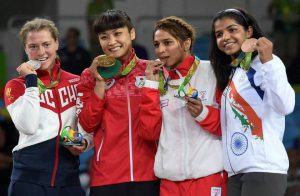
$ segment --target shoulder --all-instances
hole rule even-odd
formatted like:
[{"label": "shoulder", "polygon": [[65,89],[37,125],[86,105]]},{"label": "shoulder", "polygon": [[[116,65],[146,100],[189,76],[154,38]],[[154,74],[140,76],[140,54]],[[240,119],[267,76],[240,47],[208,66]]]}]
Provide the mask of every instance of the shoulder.
[{"label": "shoulder", "polygon": [[146,64],[150,61],[148,60],[137,58],[137,64],[141,66],[146,66]]},{"label": "shoulder", "polygon": [[62,69],[61,70],[61,76],[63,76],[69,78],[79,78],[80,76],[69,72]]},{"label": "shoulder", "polygon": [[19,77],[9,80],[6,84],[5,88],[7,87],[22,86],[25,88],[25,81],[24,77],[19,76]]},{"label": "shoulder", "polygon": [[211,63],[209,60],[204,60],[200,59],[199,64],[199,68],[203,70],[209,71],[213,70]]},{"label": "shoulder", "polygon": [[19,97],[24,94],[25,88],[25,82],[24,78],[20,77],[13,79],[7,82],[7,83],[4,90],[4,98],[6,106],[12,103]]},{"label": "shoulder", "polygon": [[85,68],[81,74],[80,79],[80,85],[86,86],[91,88],[95,86],[96,80],[92,74],[92,73],[89,68],[86,68],[86,70]]},{"label": "shoulder", "polygon": [[62,70],[61,71],[61,79],[65,80],[63,81],[68,81],[70,83],[78,83],[80,79],[80,76],[76,75],[66,71]]},{"label": "shoulder", "polygon": [[141,59],[137,58],[137,62],[136,65],[137,69],[141,69],[139,70],[144,71],[146,68],[147,64],[149,61],[150,60]]}]

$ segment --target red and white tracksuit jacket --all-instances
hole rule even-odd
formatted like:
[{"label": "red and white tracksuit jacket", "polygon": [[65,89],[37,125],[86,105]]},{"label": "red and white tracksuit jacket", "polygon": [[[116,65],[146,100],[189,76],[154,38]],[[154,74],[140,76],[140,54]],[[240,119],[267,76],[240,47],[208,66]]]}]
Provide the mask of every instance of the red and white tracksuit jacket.
[{"label": "red and white tracksuit jacket", "polygon": [[60,69],[60,64],[57,60],[52,71],[51,77],[48,72],[39,70],[37,71],[38,77],[45,85],[49,85],[51,78],[56,81],[60,72],[60,79],[58,84],[55,88],[48,89],[40,96],[37,84],[37,76],[33,74],[27,75],[25,78],[21,76],[11,80],[6,84],[5,91],[5,103],[9,113],[15,125],[19,132],[19,141],[13,150],[13,159],[14,157],[12,176],[12,181],[23,181],[48,186],[69,186],[80,185],[79,178],[79,161],[78,156],[74,156],[63,146],[59,142],[59,132],[66,126],[70,126],[75,130],[77,125],[76,118],[76,87],[79,81],[79,76],[66,72]]},{"label": "red and white tracksuit jacket", "polygon": [[178,89],[172,88],[172,86],[179,86],[183,81],[194,60],[194,56],[190,56],[185,59],[183,63],[177,66],[176,69],[169,72],[171,79],[168,83],[169,85],[166,95],[160,96],[158,88],[158,82],[146,80],[143,90],[143,97],[141,105],[140,128],[139,130],[142,137],[150,139],[159,139],[159,144],[155,160],[154,172],[157,177],[173,181],[182,181],[204,177],[223,171],[221,134],[219,107],[221,93],[217,89],[217,85],[213,70],[209,62],[201,60],[199,65],[189,82],[192,87],[198,90],[199,96],[203,104],[204,108],[201,114],[197,117],[193,118],[186,108],[185,100],[173,96],[178,94]]},{"label": "red and white tracksuit jacket", "polygon": [[[94,92],[95,80],[89,69],[84,70],[81,76],[81,80],[78,86],[78,92],[77,111],[79,120],[79,124],[85,131],[94,133],[94,140],[95,150],[92,163],[91,176],[91,186],[98,186],[128,182],[147,181],[157,180],[153,173],[154,157],[156,152],[157,146],[155,141],[149,141],[142,138],[138,135],[139,111],[139,105],[141,101],[141,90],[144,83],[144,72],[146,64],[146,60],[137,59],[136,67],[127,75],[121,77],[117,76],[106,81],[106,86],[105,97],[102,101]],[[127,61],[122,63],[123,68],[135,55],[134,51]]]}]

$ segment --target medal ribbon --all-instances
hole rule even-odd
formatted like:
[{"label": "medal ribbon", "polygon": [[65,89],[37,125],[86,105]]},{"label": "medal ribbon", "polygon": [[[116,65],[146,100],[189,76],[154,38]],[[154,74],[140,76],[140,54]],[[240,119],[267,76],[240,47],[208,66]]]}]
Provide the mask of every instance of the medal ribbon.
[{"label": "medal ribbon", "polygon": [[129,74],[136,65],[136,54],[129,63],[125,66],[123,70],[120,74],[120,75],[124,76]]},{"label": "medal ribbon", "polygon": [[[200,62],[200,61],[196,56],[195,59],[192,65],[184,79],[184,81],[179,86],[177,85],[171,85],[169,86],[175,89],[178,89],[178,96],[182,98],[181,93],[183,93],[183,96],[188,95],[192,95],[192,94],[194,90],[190,85],[189,89],[187,94],[185,91],[185,86],[187,85],[194,74]],[[168,82],[168,77],[166,80],[162,71],[161,73],[160,71],[159,76],[159,88],[161,95],[165,95],[167,90]]]},{"label": "medal ribbon", "polygon": [[247,53],[241,52],[237,58],[232,61],[230,65],[233,67],[237,67],[240,66],[243,70],[248,71],[250,67],[251,60],[252,54],[252,52],[245,52]]},{"label": "medal ribbon", "polygon": [[52,82],[48,85],[44,85],[44,84],[38,77],[38,82],[39,94],[43,94],[47,89],[56,88],[54,87],[58,86],[60,78],[60,71],[59,71],[57,80],[56,80]]}]

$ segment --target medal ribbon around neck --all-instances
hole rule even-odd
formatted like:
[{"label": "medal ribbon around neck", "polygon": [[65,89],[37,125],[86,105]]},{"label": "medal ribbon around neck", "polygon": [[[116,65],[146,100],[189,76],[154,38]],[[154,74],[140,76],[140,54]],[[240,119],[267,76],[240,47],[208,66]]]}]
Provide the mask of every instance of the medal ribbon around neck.
[{"label": "medal ribbon around neck", "polygon": [[124,76],[129,74],[136,65],[136,60],[137,62],[136,58],[136,54],[129,63],[125,66],[123,70],[120,74],[120,75]]},{"label": "medal ribbon around neck", "polygon": [[255,38],[247,38],[243,43],[241,46],[241,52],[237,58],[232,61],[231,66],[236,67],[239,65],[243,70],[247,71],[249,70],[252,56],[252,52],[256,51],[257,45],[258,40]]},{"label": "medal ribbon around neck", "polygon": [[233,67],[237,67],[240,66],[243,70],[248,71],[250,67],[251,60],[252,54],[252,52],[240,52],[239,56],[235,59],[232,61],[230,65]]},{"label": "medal ribbon around neck", "polygon": [[57,80],[56,80],[52,82],[48,85],[44,85],[44,84],[38,77],[38,82],[39,94],[43,94],[47,89],[56,88],[54,87],[58,86],[60,78],[60,71],[59,71]]},{"label": "medal ribbon around neck", "polygon": [[167,90],[169,79],[170,81],[170,77],[168,76],[168,72],[164,67],[163,70],[159,72],[159,85],[158,89],[159,89],[161,95],[165,95]]},{"label": "medal ribbon around neck", "polygon": [[[198,96],[198,93],[196,93],[197,91],[190,86],[188,91],[186,94],[185,90],[185,86],[187,85],[194,74],[196,70],[199,65],[200,61],[196,56],[195,59],[192,65],[184,79],[184,81],[179,85],[171,85],[169,86],[175,89],[178,89],[178,95],[176,95],[176,97],[180,97],[189,96],[194,97]],[[165,95],[167,90],[168,82],[169,78],[165,79],[164,76],[163,72],[160,72],[159,76],[159,88],[161,95]]]}]

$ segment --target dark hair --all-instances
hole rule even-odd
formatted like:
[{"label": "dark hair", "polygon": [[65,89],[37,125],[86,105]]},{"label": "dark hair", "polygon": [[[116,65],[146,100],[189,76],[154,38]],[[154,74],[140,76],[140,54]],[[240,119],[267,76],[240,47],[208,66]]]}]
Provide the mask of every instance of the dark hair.
[{"label": "dark hair", "polygon": [[181,43],[189,38],[191,39],[191,45],[189,49],[190,51],[191,52],[194,40],[195,40],[196,34],[195,30],[192,26],[182,19],[175,16],[171,16],[164,18],[156,22],[153,33],[153,38],[154,40],[154,35],[157,30],[161,29],[168,32],[169,33],[175,38],[181,42],[179,43]]},{"label": "dark hair", "polygon": [[104,12],[95,20],[93,25],[95,34],[98,34],[108,30],[125,27],[125,26],[128,27],[129,32],[133,27],[130,17],[126,14],[126,12],[114,9],[110,10],[108,10]]},{"label": "dark hair", "polygon": [[[243,26],[245,32],[251,26],[253,29],[253,33],[252,37],[257,39],[261,37],[265,37],[265,35],[259,26],[255,18],[240,8],[233,8],[231,9],[227,9],[217,13],[213,19],[212,24],[212,28],[210,38],[210,45],[209,58],[212,64],[217,80],[220,89],[223,90],[225,89],[229,80],[229,77],[233,68],[229,66],[232,60],[230,56],[227,55],[219,49],[216,42],[215,31],[214,26],[216,21],[225,18],[229,18],[235,20],[239,25]],[[258,52],[254,52],[252,58],[256,56]]]}]

